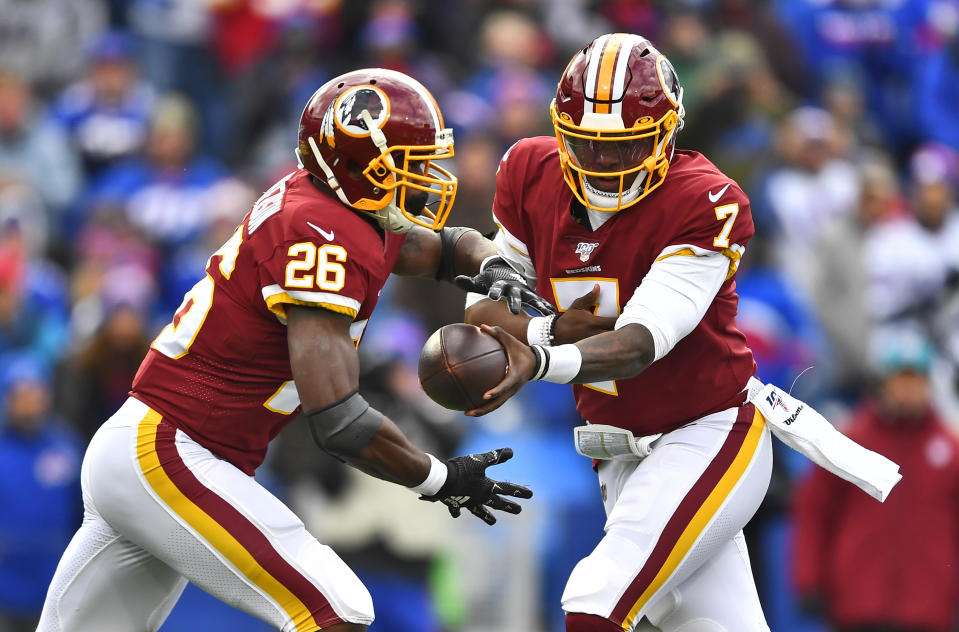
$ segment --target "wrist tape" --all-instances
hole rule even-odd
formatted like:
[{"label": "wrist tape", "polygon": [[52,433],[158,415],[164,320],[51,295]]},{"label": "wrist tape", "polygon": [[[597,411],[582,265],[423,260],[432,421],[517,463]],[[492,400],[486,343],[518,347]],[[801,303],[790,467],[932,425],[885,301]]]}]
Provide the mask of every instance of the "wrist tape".
[{"label": "wrist tape", "polygon": [[578,347],[573,344],[566,344],[548,348],[536,344],[530,347],[534,354],[535,360],[534,370],[530,380],[542,380],[557,383],[568,383],[578,375],[582,364],[582,355]]},{"label": "wrist tape", "polygon": [[433,496],[438,493],[447,480],[448,474],[448,469],[447,465],[432,454],[427,453],[431,463],[431,468],[425,480],[418,485],[409,488],[412,492],[427,496]]}]

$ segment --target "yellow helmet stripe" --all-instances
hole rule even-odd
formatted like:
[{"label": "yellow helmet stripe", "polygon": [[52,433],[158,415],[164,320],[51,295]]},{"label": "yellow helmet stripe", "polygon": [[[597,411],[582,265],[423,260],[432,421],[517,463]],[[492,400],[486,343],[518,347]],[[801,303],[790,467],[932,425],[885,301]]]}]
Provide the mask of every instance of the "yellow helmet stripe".
[{"label": "yellow helmet stripe", "polygon": [[611,113],[611,103],[602,103],[602,101],[611,101],[612,96],[617,57],[622,48],[626,34],[618,33],[610,36],[607,40],[603,49],[596,80],[595,97],[596,101],[595,108],[595,113]]}]

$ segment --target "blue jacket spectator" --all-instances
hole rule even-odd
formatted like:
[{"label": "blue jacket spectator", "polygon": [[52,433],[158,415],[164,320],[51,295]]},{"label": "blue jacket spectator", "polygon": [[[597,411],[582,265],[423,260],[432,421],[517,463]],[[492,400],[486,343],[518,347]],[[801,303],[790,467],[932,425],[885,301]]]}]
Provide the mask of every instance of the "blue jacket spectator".
[{"label": "blue jacket spectator", "polygon": [[43,362],[28,354],[15,353],[0,356],[0,386],[5,394],[2,420],[0,424],[0,525],[0,629],[20,629],[38,616],[49,584],[61,554],[80,521],[80,499],[79,478],[82,449],[80,442],[50,411],[51,377]]},{"label": "blue jacket spectator", "polygon": [[0,187],[21,186],[36,191],[51,210],[58,211],[73,201],[81,186],[81,175],[78,162],[62,129],[33,109],[31,90],[24,78],[14,73],[0,71],[0,174]]},{"label": "blue jacket spectator", "polygon": [[922,104],[922,115],[914,118],[920,129],[923,140],[937,141],[959,150],[959,119],[956,115],[955,104],[959,102],[959,34],[955,34],[949,43],[919,66],[917,74],[916,102]]},{"label": "blue jacket spectator", "polygon": [[87,175],[94,175],[104,167],[122,158],[130,157],[140,151],[147,137],[154,100],[153,88],[138,79],[133,47],[128,35],[118,32],[107,32],[98,42],[90,53],[90,64],[86,76],[66,89],[54,106],[53,114],[63,124],[82,159]]}]

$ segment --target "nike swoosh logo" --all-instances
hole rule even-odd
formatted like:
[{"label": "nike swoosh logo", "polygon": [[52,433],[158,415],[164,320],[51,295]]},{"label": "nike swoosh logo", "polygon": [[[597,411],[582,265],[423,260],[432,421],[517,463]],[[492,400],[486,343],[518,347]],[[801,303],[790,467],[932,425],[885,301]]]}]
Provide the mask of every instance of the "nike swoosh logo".
[{"label": "nike swoosh logo", "polygon": [[708,197],[711,203],[717,202],[727,190],[731,183],[727,183],[725,186],[716,193],[708,192]]},{"label": "nike swoosh logo", "polygon": [[307,222],[308,226],[309,226],[315,230],[321,235],[328,241],[333,241],[334,237],[334,231],[326,231],[311,223],[312,222]]}]

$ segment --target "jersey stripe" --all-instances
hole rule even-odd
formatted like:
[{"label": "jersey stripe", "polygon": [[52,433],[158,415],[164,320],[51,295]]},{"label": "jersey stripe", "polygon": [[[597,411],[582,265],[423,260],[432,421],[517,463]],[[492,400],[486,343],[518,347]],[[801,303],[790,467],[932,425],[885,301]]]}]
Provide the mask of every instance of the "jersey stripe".
[{"label": "jersey stripe", "polygon": [[287,562],[272,545],[268,538],[237,509],[199,481],[182,460],[175,445],[176,428],[163,423],[160,414],[150,409],[138,426],[137,459],[144,478],[160,499],[256,587],[280,606],[290,619],[296,632],[311,632],[343,621],[317,587]]},{"label": "jersey stripe", "polygon": [[747,405],[741,408],[737,419],[721,448],[671,516],[642,569],[628,587],[612,612],[611,619],[620,623],[624,630],[630,630],[639,613],[679,566],[745,474],[757,453],[766,421],[755,407]]},{"label": "jersey stripe", "polygon": [[293,304],[322,307],[338,313],[342,313],[354,318],[358,314],[361,304],[358,300],[338,294],[325,292],[317,292],[297,290],[287,290],[276,284],[261,288],[262,295],[269,310],[285,323],[285,311],[282,304]]},{"label": "jersey stripe", "polygon": [[596,114],[611,113],[611,103],[612,95],[617,56],[623,48],[622,44],[625,34],[618,33],[610,36],[603,48],[596,80],[595,95],[596,103],[594,108]]}]

